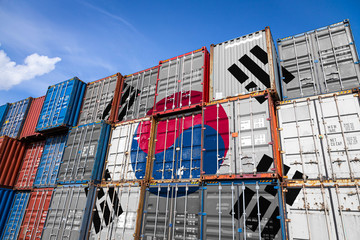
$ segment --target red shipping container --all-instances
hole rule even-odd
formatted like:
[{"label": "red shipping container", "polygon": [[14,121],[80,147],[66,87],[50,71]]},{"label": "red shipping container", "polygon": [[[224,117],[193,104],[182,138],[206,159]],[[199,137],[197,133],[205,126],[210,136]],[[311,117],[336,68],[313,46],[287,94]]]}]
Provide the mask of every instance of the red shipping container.
[{"label": "red shipping container", "polygon": [[10,187],[14,186],[19,169],[24,155],[25,149],[25,144],[16,139],[7,137],[0,137],[2,143],[0,148],[2,152],[0,156],[0,186]]},{"label": "red shipping container", "polygon": [[22,224],[20,228],[19,239],[40,239],[44,226],[48,211],[51,199],[52,194],[54,189],[52,188],[46,188],[44,189],[37,189],[32,192],[30,198],[28,205],[25,211],[24,218]]},{"label": "red shipping container", "polygon": [[39,163],[41,159],[42,154],[45,143],[45,141],[37,141],[39,142],[34,142],[27,144],[24,156],[17,180],[15,185],[15,189],[22,190],[31,190],[33,186],[33,184]]},{"label": "red shipping container", "polygon": [[40,133],[36,133],[35,130],[39,117],[42,107],[44,102],[45,96],[44,96],[37,98],[33,99],[33,100],[30,107],[20,136],[20,140],[22,138],[35,137],[40,135]]}]

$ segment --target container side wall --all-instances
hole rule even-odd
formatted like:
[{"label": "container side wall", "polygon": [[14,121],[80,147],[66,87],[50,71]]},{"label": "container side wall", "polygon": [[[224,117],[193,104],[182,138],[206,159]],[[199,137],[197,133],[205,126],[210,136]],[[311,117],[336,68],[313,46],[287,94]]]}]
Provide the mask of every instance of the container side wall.
[{"label": "container side wall", "polygon": [[15,192],[12,190],[8,189],[0,188],[0,236],[1,236],[5,226],[9,211],[15,195]]},{"label": "container side wall", "polygon": [[8,111],[10,105],[8,102],[7,104],[0,106],[0,131],[2,127],[2,125],[3,123]]},{"label": "container side wall", "polygon": [[45,96],[37,98],[34,98],[31,104],[21,133],[20,138],[23,138],[35,136],[39,135],[39,133],[36,133],[35,130],[39,117],[45,98]]}]

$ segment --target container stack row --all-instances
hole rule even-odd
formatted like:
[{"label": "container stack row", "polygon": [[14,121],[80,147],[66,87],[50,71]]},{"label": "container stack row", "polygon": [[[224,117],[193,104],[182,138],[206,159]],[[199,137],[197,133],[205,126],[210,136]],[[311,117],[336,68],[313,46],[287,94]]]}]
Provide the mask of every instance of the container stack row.
[{"label": "container stack row", "polygon": [[0,239],[301,239],[355,239],[360,233],[356,227],[360,214],[359,172],[360,130],[359,116],[360,112],[359,94],[360,66],[349,23],[346,21],[277,41],[278,54],[269,28],[211,46],[209,54],[206,47],[159,62],[157,66],[128,75],[115,74],[87,84],[76,77],[49,87],[45,96],[0,106]]}]

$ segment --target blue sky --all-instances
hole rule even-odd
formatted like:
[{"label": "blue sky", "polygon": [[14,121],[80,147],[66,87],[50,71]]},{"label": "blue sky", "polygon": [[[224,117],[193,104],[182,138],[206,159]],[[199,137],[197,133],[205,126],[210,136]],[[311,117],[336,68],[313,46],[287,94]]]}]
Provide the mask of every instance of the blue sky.
[{"label": "blue sky", "polygon": [[111,0],[103,1],[61,0],[0,0],[0,105],[9,102],[14,102],[31,96],[36,98],[45,94],[48,86],[76,76],[87,83],[119,72],[126,75],[157,65],[160,60],[164,60],[205,46],[209,49],[210,44],[217,43],[260,30],[270,25],[274,40],[328,25],[349,18],[357,44],[360,44],[360,1],[328,1],[320,0],[306,1],[261,0],[235,1],[168,1],[133,1]]}]

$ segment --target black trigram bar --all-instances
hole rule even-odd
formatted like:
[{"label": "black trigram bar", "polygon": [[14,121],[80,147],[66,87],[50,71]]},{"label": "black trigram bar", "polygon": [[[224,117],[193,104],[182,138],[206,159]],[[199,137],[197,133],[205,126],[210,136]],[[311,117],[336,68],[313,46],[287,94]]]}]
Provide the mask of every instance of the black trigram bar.
[{"label": "black trigram bar", "polygon": [[[118,121],[122,121],[126,115],[128,110],[129,109],[130,109],[133,104],[135,100],[139,95],[141,91],[125,83],[123,89],[125,89],[124,93],[125,94],[121,96],[120,108],[118,117]],[[130,95],[130,98],[128,102],[125,100],[127,100]]]}]

